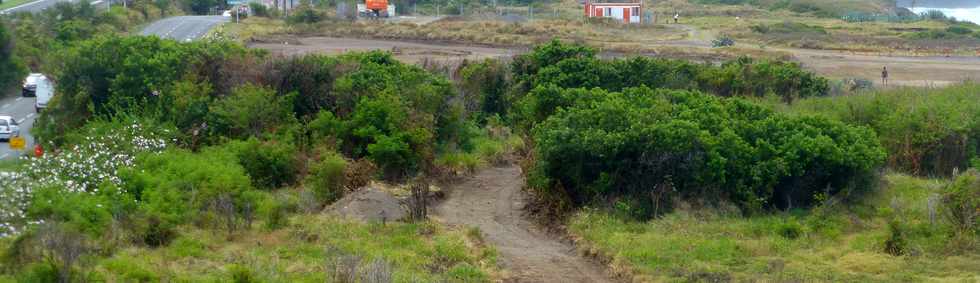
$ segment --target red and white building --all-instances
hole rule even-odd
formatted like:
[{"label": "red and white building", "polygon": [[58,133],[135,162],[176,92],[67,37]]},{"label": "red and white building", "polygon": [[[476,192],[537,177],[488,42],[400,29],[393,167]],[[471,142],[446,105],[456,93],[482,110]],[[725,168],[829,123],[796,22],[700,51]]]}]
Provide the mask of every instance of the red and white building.
[{"label": "red and white building", "polygon": [[619,20],[627,24],[638,24],[642,23],[642,0],[586,0],[585,5],[585,16],[591,18],[611,18]]}]

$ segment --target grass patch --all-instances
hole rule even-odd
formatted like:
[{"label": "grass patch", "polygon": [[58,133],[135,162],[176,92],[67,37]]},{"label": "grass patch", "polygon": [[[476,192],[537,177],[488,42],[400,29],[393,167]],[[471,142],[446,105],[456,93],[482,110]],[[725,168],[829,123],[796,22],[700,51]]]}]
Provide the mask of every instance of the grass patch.
[{"label": "grass patch", "polygon": [[339,276],[346,276],[344,268],[355,270],[358,274],[386,272],[394,282],[487,282],[492,276],[496,263],[496,252],[491,248],[475,242],[465,231],[450,230],[433,223],[406,224],[402,223],[366,224],[324,215],[299,215],[292,218],[290,227],[274,231],[253,229],[230,239],[207,230],[185,227],[183,234],[167,247],[155,249],[132,247],[120,251],[111,257],[98,260],[93,267],[99,277],[111,282],[157,281],[196,282],[228,282],[235,278],[250,277],[263,282],[330,282]]},{"label": "grass patch", "polygon": [[499,165],[508,162],[508,157],[513,153],[523,150],[524,146],[523,140],[517,135],[512,134],[508,128],[504,127],[497,128],[488,126],[487,128],[479,129],[480,133],[470,140],[466,150],[456,150],[447,152],[439,155],[435,161],[436,165],[449,170],[454,175],[472,174],[477,170],[484,167],[494,165]]},{"label": "grass patch", "polygon": [[10,8],[11,8],[27,3],[37,0],[6,0],[1,3],[0,4],[0,10],[4,10]]},{"label": "grass patch", "polygon": [[[883,188],[860,204],[850,206],[822,207],[809,212],[796,212],[748,217],[697,214],[680,211],[646,223],[624,220],[611,214],[594,210],[583,211],[572,218],[569,227],[580,243],[611,259],[616,270],[630,274],[643,281],[725,280],[744,281],[829,281],[833,282],[954,281],[971,281],[980,277],[980,255],[975,251],[961,250],[948,244],[949,227],[942,218],[933,220],[930,216],[929,197],[945,187],[946,181],[923,179],[893,174],[887,176]],[[909,252],[901,256],[886,254],[884,247],[890,233],[888,222],[900,222]]]}]

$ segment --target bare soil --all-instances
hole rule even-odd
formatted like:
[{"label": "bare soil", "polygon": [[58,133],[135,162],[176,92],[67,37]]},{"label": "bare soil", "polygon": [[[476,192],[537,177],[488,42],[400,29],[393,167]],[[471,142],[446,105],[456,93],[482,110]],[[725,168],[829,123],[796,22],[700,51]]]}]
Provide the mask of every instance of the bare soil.
[{"label": "bare soil", "polygon": [[602,266],[577,254],[575,247],[541,230],[524,216],[524,208],[528,203],[528,196],[522,191],[523,181],[520,168],[514,165],[485,169],[465,181],[453,186],[447,200],[435,208],[435,218],[449,224],[475,227],[479,229],[487,242],[495,246],[499,251],[501,267],[505,270],[504,282],[613,282],[606,274]]},{"label": "bare soil", "polygon": [[288,56],[314,53],[319,54],[336,55],[351,51],[356,51],[360,52],[377,50],[390,51],[394,54],[396,58],[408,63],[418,63],[424,59],[441,60],[449,60],[497,58],[502,58],[516,55],[520,50],[509,48],[477,46],[428,42],[420,42],[380,40],[320,37],[303,37],[299,38],[268,39],[263,42],[251,42],[248,47],[265,49],[274,54]]},{"label": "bare soil", "polygon": [[394,221],[403,219],[408,214],[400,199],[388,192],[375,187],[367,187],[346,195],[329,207],[326,211],[335,213],[342,216],[367,222],[375,222]]}]

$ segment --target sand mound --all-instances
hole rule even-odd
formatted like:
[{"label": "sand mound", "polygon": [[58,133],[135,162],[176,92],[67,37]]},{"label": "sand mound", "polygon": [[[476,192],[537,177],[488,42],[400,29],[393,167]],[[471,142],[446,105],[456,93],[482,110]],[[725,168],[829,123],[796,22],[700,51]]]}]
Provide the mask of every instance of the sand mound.
[{"label": "sand mound", "polygon": [[343,216],[368,222],[375,221],[395,221],[403,219],[407,216],[407,212],[401,201],[393,195],[380,189],[371,187],[367,187],[347,195],[342,198],[333,204],[328,210]]}]

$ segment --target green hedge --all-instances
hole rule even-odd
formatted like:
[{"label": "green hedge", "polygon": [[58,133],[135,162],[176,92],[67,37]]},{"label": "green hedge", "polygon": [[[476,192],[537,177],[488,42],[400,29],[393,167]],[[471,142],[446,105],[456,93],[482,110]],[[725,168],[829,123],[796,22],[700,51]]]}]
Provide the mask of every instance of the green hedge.
[{"label": "green hedge", "polygon": [[869,189],[870,173],[884,161],[885,155],[872,130],[818,117],[789,117],[739,99],[723,99],[695,92],[654,90],[642,87],[617,92],[558,89],[548,93],[563,97],[565,105],[533,129],[536,159],[529,182],[541,190],[563,196],[580,205],[608,197],[625,196],[646,199],[659,190],[668,195],[733,201],[746,210],[810,206],[818,195]]},{"label": "green hedge", "polygon": [[538,47],[530,54],[519,56],[512,64],[518,79],[523,80],[524,91],[540,86],[555,85],[564,88],[591,88],[596,87],[612,91],[619,91],[626,88],[644,86],[652,88],[687,89],[696,89],[722,96],[743,96],[760,97],[768,95],[776,95],[788,102],[801,98],[827,95],[830,81],[803,69],[798,63],[780,61],[760,60],[743,57],[723,63],[719,66],[708,64],[694,64],[687,61],[644,57],[611,60],[597,59],[591,49],[582,46],[566,44],[556,40]]}]

